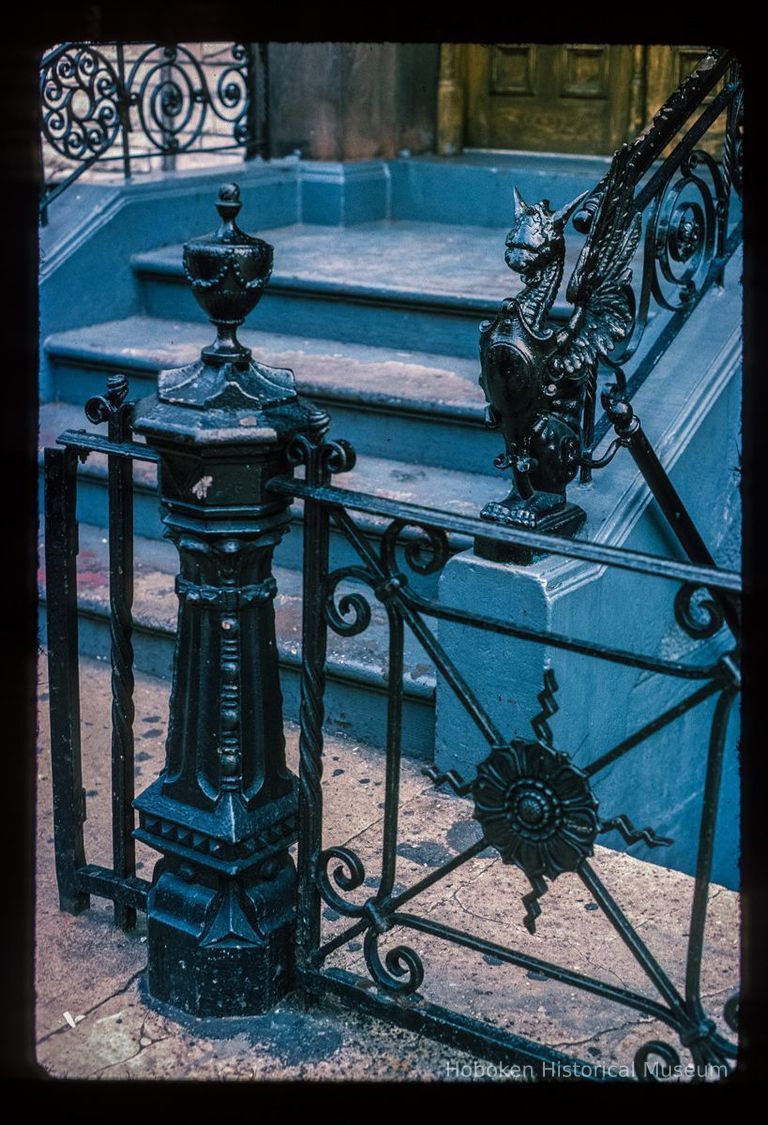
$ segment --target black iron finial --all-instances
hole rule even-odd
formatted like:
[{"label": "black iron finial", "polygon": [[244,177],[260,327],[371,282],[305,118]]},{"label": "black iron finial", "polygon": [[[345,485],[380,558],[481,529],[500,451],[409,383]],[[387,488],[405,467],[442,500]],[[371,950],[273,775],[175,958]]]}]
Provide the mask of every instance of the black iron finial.
[{"label": "black iron finial", "polygon": [[222,221],[222,225],[217,232],[217,236],[224,239],[243,234],[237,226],[236,219],[242,207],[239,184],[233,183],[226,183],[221,185],[216,209]]},{"label": "black iron finial", "polygon": [[242,206],[239,186],[233,182],[221,185],[216,208],[222,221],[217,231],[185,243],[183,254],[184,269],[196,299],[218,330],[216,342],[202,350],[201,357],[206,364],[217,366],[229,363],[239,368],[247,367],[251,359],[251,351],[237,340],[237,329],[258,302],[272,272],[273,247],[261,239],[248,235],[237,226],[236,218]]}]

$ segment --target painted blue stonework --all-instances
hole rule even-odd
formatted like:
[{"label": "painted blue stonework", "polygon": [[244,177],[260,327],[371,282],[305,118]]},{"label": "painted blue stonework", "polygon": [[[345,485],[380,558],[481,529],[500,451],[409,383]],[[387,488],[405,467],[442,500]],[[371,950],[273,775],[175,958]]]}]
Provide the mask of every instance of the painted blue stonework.
[{"label": "painted blue stonework", "polygon": [[299,163],[301,199],[300,221],[307,224],[344,225],[369,222],[389,218],[389,165],[383,161],[368,161],[345,164],[337,162],[306,162]]},{"label": "painted blue stonework", "polygon": [[[202,233],[212,228],[211,200],[223,178],[238,180],[244,207],[260,228],[297,222],[299,202],[295,166],[246,164],[203,174],[154,175],[114,188],[98,189],[103,193],[97,204],[91,191],[84,195],[81,210],[71,205],[68,228],[63,231],[57,219],[56,202],[50,207],[50,226],[41,230],[40,244],[43,257],[40,281],[40,336],[43,341],[51,332],[138,314],[142,300],[130,257],[138,251],[185,240],[193,233]],[[44,351],[41,352],[40,401],[51,401],[55,391]]]},{"label": "painted blue stonework", "polygon": [[511,225],[513,185],[517,188],[529,203],[548,198],[553,208],[561,207],[600,180],[610,164],[609,158],[560,157],[550,158],[531,155],[482,155],[442,159],[426,157],[395,161],[391,165],[391,218],[485,226]]}]

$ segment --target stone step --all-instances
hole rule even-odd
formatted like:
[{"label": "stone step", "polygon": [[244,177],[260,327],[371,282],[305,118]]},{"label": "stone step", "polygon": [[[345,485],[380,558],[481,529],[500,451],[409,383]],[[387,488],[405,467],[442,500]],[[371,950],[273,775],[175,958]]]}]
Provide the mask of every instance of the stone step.
[{"label": "stone step", "polygon": [[[329,631],[325,712],[328,729],[380,747],[386,742],[388,638],[386,611],[371,594],[371,623],[363,633],[347,639]],[[146,673],[170,679],[175,642],[178,602],[173,585],[179,562],[176,550],[168,541],[135,537],[134,601],[133,606],[135,668]],[[79,529],[78,580],[79,650],[82,655],[107,660],[110,644],[108,532],[103,528],[81,523]],[[412,758],[432,759],[434,744],[434,667],[417,641],[409,634],[405,640],[403,687],[403,752]],[[278,592],[275,602],[276,624],[285,717],[298,721],[301,659],[301,574],[277,565],[274,569]],[[41,538],[39,553],[40,626],[41,643],[45,643],[46,583],[44,545]],[[345,583],[339,590],[367,589]]]},{"label": "stone step", "polygon": [[[260,304],[249,319],[252,325],[280,332],[365,344],[385,339],[389,347],[419,350],[428,342],[434,352],[476,358],[479,322],[496,314],[500,301],[522,289],[519,276],[510,272],[503,261],[507,229],[406,221],[379,221],[344,228],[297,224],[260,232],[274,247],[274,272]],[[158,317],[199,321],[201,313],[182,268],[182,245],[172,245],[133,255],[131,261],[140,283],[145,312]],[[567,242],[566,277],[575,264],[581,241],[574,233]],[[561,300],[554,305],[553,316],[563,319],[571,309]]]},{"label": "stone step", "polygon": [[[449,468],[464,467],[470,472],[494,474],[493,459],[501,447],[499,436],[487,430],[483,422],[485,398],[479,384],[479,359],[470,359],[243,329],[238,335],[260,361],[294,370],[299,390],[329,411],[333,420],[333,434],[349,439],[361,455],[387,458]],[[133,317],[50,335],[44,347],[54,371],[57,399],[79,405],[104,390],[106,374],[117,370],[129,376],[132,397],[141,397],[155,390],[157,371],[190,363],[212,339],[212,328],[199,317],[197,323],[146,317]]]},{"label": "stone step", "polygon": [[[495,480],[486,476],[372,457],[361,457],[353,470],[334,479],[345,487],[361,492],[429,506],[462,515],[476,515],[489,498],[499,497],[505,492],[502,474]],[[93,452],[78,470],[78,520],[105,528],[108,524],[107,457]],[[134,524],[137,535],[156,539],[162,537],[163,531],[156,482],[156,466],[151,462],[135,461],[134,466]],[[94,426],[88,422],[81,407],[70,403],[54,403],[41,406],[39,434],[40,487],[42,492],[42,449],[55,444],[59,434],[68,429],[104,433],[105,427]],[[275,558],[281,566],[301,570],[303,553],[303,503],[297,500],[291,507],[291,531],[277,548]],[[358,564],[360,559],[343,534],[332,528],[330,558],[333,567]],[[378,551],[382,534],[388,525],[388,520],[360,514],[353,517],[367,539]],[[466,536],[456,535],[449,538],[451,551],[464,550],[472,544]],[[425,590],[435,593],[437,575],[425,575]],[[405,537],[419,533],[405,530]]]}]

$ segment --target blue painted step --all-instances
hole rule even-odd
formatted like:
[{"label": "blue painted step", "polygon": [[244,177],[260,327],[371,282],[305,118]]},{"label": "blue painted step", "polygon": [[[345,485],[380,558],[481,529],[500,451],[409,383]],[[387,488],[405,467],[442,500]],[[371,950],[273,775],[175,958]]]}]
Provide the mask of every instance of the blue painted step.
[{"label": "blue painted step", "polygon": [[[493,459],[501,447],[499,436],[487,430],[483,422],[485,399],[478,384],[479,360],[262,332],[243,329],[239,336],[264,363],[294,369],[299,390],[327,409],[333,420],[333,433],[351,440],[361,456],[371,456],[495,475]],[[157,370],[191,363],[213,336],[210,325],[145,317],[134,317],[50,335],[45,343],[59,401],[81,404],[104,389],[107,373],[122,372],[129,376],[131,397],[141,398],[155,390]]]},{"label": "blue painted step", "polygon": [[[383,221],[340,228],[298,224],[260,232],[275,247],[274,271],[265,295],[248,321],[253,327],[350,343],[379,344],[410,350],[429,348],[431,352],[476,358],[479,322],[497,313],[500,301],[520,290],[522,282],[504,264],[506,229],[404,221]],[[134,255],[131,260],[140,282],[145,311],[151,316],[199,321],[202,315],[183,272],[181,246],[176,245]],[[567,271],[575,264],[580,239],[570,238]],[[558,303],[553,315],[566,316],[568,306]]]},{"label": "blue painted step", "polygon": [[[363,456],[353,471],[336,478],[343,487],[420,504],[427,504],[460,514],[476,515],[487,499],[503,495],[505,485],[501,474],[497,472],[497,479],[453,470],[440,469]],[[108,519],[107,478],[107,458],[94,452],[78,470],[78,519],[84,523],[106,527]],[[134,524],[137,535],[158,539],[163,533],[156,484],[155,464],[137,461],[134,465]],[[41,409],[39,439],[42,488],[42,448],[54,444],[59,434],[68,429],[105,430],[88,423],[80,406],[64,403],[44,405]],[[276,550],[276,561],[281,566],[298,569],[302,566],[303,540],[303,505],[297,501],[291,509],[292,520],[290,532]],[[357,564],[359,559],[342,534],[334,530],[331,539],[331,561],[334,566]],[[354,518],[376,550],[388,521],[359,515]],[[452,550],[465,550],[471,543],[465,536],[455,536],[450,541]],[[429,592],[435,593],[436,576],[424,576]]]},{"label": "blue painted step", "polygon": [[[385,610],[371,594],[371,625],[358,637],[342,638],[329,631],[327,672],[328,688],[325,698],[326,726],[377,746],[384,746],[386,736],[387,627]],[[133,640],[135,666],[142,671],[169,679],[171,675],[178,605],[173,585],[179,558],[170,542],[135,537],[134,629]],[[106,529],[80,523],[78,566],[79,650],[83,655],[104,658],[109,651],[109,581]],[[415,758],[431,759],[434,745],[434,668],[418,643],[409,634],[405,644],[403,752]],[[278,566],[274,570],[278,588],[275,611],[285,717],[298,721],[301,648],[301,574]],[[45,573],[43,565],[39,576],[41,642],[45,637]],[[41,542],[39,558],[44,560],[44,549]]]}]

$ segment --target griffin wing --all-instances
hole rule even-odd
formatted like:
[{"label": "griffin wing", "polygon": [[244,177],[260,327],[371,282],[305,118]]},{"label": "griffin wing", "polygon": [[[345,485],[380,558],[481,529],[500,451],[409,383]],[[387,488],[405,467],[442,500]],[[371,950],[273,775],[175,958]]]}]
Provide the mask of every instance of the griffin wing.
[{"label": "griffin wing", "polygon": [[559,348],[549,363],[556,377],[586,375],[601,356],[605,356],[630,332],[634,317],[634,300],[629,284],[632,272],[631,264],[641,233],[641,217],[634,205],[633,159],[629,146],[625,144],[615,155],[588,236],[568,285],[566,294],[568,301],[576,306]]}]

